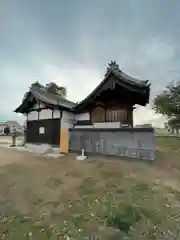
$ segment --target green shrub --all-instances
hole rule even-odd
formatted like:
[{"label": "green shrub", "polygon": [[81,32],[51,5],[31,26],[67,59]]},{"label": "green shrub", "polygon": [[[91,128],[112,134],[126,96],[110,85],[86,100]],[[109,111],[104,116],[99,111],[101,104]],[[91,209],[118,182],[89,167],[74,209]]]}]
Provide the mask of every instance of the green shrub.
[{"label": "green shrub", "polygon": [[137,206],[133,205],[129,205],[127,206],[119,212],[119,211],[113,213],[108,217],[107,218],[107,222],[108,226],[113,227],[117,229],[118,229],[123,232],[128,233],[128,230],[129,232],[131,226],[137,222],[142,218],[142,215],[139,208]]}]

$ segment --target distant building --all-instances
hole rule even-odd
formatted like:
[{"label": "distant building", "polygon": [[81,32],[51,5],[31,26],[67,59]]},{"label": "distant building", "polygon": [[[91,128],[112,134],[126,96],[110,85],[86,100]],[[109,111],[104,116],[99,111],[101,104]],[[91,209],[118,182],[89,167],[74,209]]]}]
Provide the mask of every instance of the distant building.
[{"label": "distant building", "polygon": [[13,126],[13,124],[16,128],[17,132],[23,132],[23,128],[24,129],[17,121],[8,121],[7,120],[6,125],[9,126],[10,130]]},{"label": "distant building", "polygon": [[17,132],[22,133],[23,133],[24,129],[18,122],[14,121],[2,121],[4,122],[0,122],[0,135],[4,135],[5,133],[4,134],[4,130],[7,126],[8,128],[9,126],[10,132],[13,125],[16,127]]},{"label": "distant building", "polygon": [[7,126],[5,122],[0,122],[0,135],[4,135],[4,130]]}]

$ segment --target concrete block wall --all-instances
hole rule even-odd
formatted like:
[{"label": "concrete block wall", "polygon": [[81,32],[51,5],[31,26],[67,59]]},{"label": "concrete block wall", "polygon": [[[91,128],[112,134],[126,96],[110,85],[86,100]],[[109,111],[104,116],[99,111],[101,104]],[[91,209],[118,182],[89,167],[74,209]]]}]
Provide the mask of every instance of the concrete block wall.
[{"label": "concrete block wall", "polygon": [[156,151],[154,131],[152,128],[134,128],[104,129],[99,129],[95,128],[89,129],[79,129],[73,128],[75,129],[70,129],[70,138],[69,147],[70,151],[79,151],[84,148],[86,154],[90,153],[106,155],[123,156],[143,159],[150,160],[154,160],[156,155]]}]

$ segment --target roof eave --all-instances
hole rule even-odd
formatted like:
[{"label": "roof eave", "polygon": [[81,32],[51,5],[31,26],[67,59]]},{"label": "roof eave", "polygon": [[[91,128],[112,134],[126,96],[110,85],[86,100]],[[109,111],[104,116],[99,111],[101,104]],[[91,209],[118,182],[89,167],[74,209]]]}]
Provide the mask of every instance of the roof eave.
[{"label": "roof eave", "polygon": [[[123,72],[122,71],[118,72],[115,70],[111,70],[109,74],[107,75],[110,76],[108,75],[112,73],[118,78],[122,81],[123,79],[123,81],[136,86],[139,87],[145,88],[149,86],[150,86],[151,82],[150,84],[149,80],[141,80],[133,78]],[[122,73],[122,77],[121,75]],[[123,76],[124,74],[124,78]]]},{"label": "roof eave", "polygon": [[[68,106],[68,104],[74,104],[73,102],[59,98],[60,99],[53,99],[51,102],[49,99],[48,100],[46,96],[42,97],[44,96],[40,94],[42,93],[40,93],[31,88],[31,91],[35,98],[47,104],[50,104],[54,106],[58,106],[63,107],[69,109],[71,109],[75,106]],[[64,104],[60,102],[63,101],[67,101],[67,104]],[[57,97],[56,95],[55,97]]]},{"label": "roof eave", "polygon": [[21,104],[19,107],[12,111],[16,113],[26,114],[26,111],[23,110],[24,106]]},{"label": "roof eave", "polygon": [[[100,84],[84,99],[80,102],[73,108],[75,111],[79,111],[85,107],[83,106],[87,104],[85,103],[98,91],[100,87],[104,84],[111,74],[113,74],[117,77],[113,70],[109,70],[106,74],[104,78]],[[135,85],[139,86],[142,91],[146,89],[148,92],[144,94],[146,95],[147,93],[148,97],[147,95],[147,100],[141,105],[144,106],[149,103],[149,94],[151,83],[150,84],[149,80],[145,80],[144,83],[140,84],[135,82],[133,82],[133,85]],[[141,93],[142,95],[142,92]]]},{"label": "roof eave", "polygon": [[20,113],[24,113],[23,109],[25,104],[23,103],[12,112]]}]

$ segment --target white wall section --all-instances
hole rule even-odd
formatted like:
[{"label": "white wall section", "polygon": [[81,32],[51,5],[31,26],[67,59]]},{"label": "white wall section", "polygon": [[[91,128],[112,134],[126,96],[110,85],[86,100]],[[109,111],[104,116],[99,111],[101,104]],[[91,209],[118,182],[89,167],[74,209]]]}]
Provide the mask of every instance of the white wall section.
[{"label": "white wall section", "polygon": [[122,124],[119,122],[103,122],[99,123],[94,123],[91,125],[75,125],[75,128],[120,128]]},{"label": "white wall section", "polygon": [[94,128],[120,128],[121,127],[121,123],[119,122],[103,122],[99,123],[95,123],[93,124]]},{"label": "white wall section", "polygon": [[75,125],[75,128],[94,128],[94,126],[92,125]]},{"label": "white wall section", "polygon": [[68,128],[68,129],[73,127],[75,121],[75,117],[74,113],[69,112],[65,111],[63,111],[61,123],[61,126],[64,127]]},{"label": "white wall section", "polygon": [[56,109],[54,109],[53,116],[53,118],[60,118],[60,110]]},{"label": "white wall section", "polygon": [[29,112],[27,116],[27,120],[29,121],[38,120],[38,112],[36,111],[31,111],[33,112]]},{"label": "white wall section", "polygon": [[39,118],[40,120],[45,119],[52,119],[52,110],[48,109],[42,109],[39,113]]},{"label": "white wall section", "polygon": [[[74,127],[75,119],[75,114],[70,112],[64,111],[63,112],[61,122],[61,127],[67,129],[69,129]],[[70,133],[68,130],[68,143],[70,139]]]},{"label": "white wall section", "polygon": [[77,114],[76,114],[75,118],[77,121],[90,120],[90,114],[88,111],[87,113]]}]

